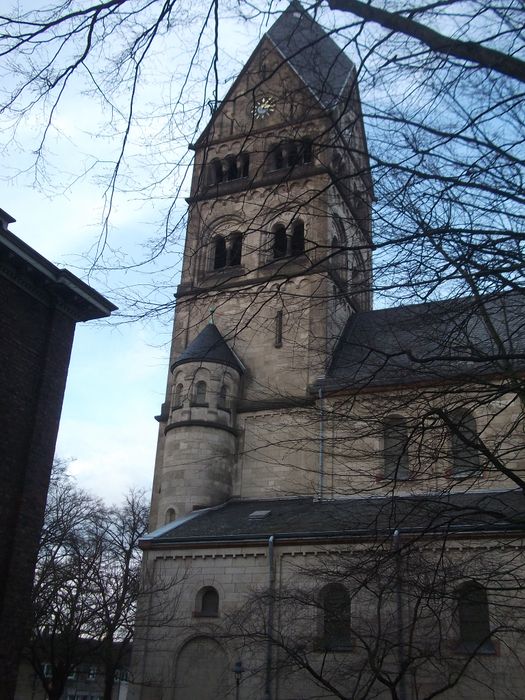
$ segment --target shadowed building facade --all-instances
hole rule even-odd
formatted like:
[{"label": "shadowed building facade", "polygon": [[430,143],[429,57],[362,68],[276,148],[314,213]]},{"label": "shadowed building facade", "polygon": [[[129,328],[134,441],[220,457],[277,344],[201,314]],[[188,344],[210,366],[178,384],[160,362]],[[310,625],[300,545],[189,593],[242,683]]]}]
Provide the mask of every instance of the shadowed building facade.
[{"label": "shadowed building facade", "polygon": [[28,629],[32,583],[69,362],[76,323],[109,316],[116,307],[105,298],[68,271],[59,269],[10,232],[7,227],[15,220],[4,211],[0,209],[0,295],[2,331],[0,335],[0,397],[2,424],[0,435],[0,464],[2,479],[0,498],[0,670],[0,698],[12,698],[15,688],[18,660]]}]

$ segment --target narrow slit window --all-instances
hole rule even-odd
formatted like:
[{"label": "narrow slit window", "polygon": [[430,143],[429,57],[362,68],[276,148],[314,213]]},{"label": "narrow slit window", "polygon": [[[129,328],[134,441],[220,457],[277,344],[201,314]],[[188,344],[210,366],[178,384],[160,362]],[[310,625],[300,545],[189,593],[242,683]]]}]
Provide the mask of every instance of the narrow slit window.
[{"label": "narrow slit window", "polygon": [[275,321],[275,347],[278,348],[282,347],[282,341],[283,319],[283,311],[279,310],[276,314]]}]

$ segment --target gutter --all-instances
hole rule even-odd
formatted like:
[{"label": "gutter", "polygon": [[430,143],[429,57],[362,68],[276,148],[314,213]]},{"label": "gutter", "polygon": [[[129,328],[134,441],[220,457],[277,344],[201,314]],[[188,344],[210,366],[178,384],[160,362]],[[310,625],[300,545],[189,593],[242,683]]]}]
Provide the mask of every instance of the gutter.
[{"label": "gutter", "polygon": [[[81,320],[88,320],[108,316],[118,308],[99,293],[66,269],[59,268],[49,261],[6,228],[1,228],[0,233],[0,247],[13,255],[15,260],[19,260],[24,262],[45,278],[58,286],[66,289],[91,307],[89,314],[81,313]],[[72,303],[78,307],[78,302],[73,299]],[[0,210],[3,215],[4,221],[6,213]]]},{"label": "gutter", "polygon": [[[382,538],[386,541],[391,538],[396,530],[405,535],[416,535],[430,537],[441,537],[445,535],[472,535],[487,536],[504,533],[525,533],[525,522],[520,524],[510,524],[486,526],[460,525],[447,526],[431,529],[424,527],[407,527],[397,528],[393,527],[372,532],[368,529],[360,529],[345,531],[327,531],[276,533],[272,535],[274,542],[278,539],[281,543],[316,543],[337,542],[342,543],[357,540],[367,541]],[[191,547],[205,547],[209,545],[240,546],[267,546],[269,533],[260,534],[252,534],[191,537],[184,537],[168,540],[160,540],[150,536],[139,541],[140,549],[167,549]]]},{"label": "gutter", "polygon": [[319,501],[323,501],[324,491],[323,493],[324,481],[324,429],[324,403],[322,386],[320,387],[318,392],[319,402]]},{"label": "gutter", "polygon": [[271,680],[272,658],[272,638],[274,611],[275,570],[274,567],[274,535],[271,535],[268,540],[268,555],[269,577],[269,591],[268,614],[268,620],[267,625],[268,629],[267,638],[266,661],[265,694],[263,700],[271,700]]}]

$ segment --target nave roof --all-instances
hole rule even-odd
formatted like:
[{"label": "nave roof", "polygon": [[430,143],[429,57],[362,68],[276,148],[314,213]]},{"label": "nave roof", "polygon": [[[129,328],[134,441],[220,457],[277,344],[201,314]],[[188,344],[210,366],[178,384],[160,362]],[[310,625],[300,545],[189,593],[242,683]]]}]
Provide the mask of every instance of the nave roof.
[{"label": "nave roof", "polygon": [[403,306],[357,313],[351,316],[337,346],[326,376],[319,384],[327,390],[349,389],[410,384],[421,382],[439,382],[452,379],[467,379],[490,375],[504,375],[525,370],[525,296],[514,292],[480,299],[466,298]]},{"label": "nave roof", "polygon": [[427,534],[452,535],[462,533],[525,530],[525,500],[521,491],[494,491],[426,494],[415,496],[384,496],[354,497],[320,501],[310,497],[251,500],[231,500],[220,506],[197,511],[150,534],[142,540],[143,547],[172,546],[195,544],[237,542],[265,542],[272,535],[277,539],[302,542],[309,541],[343,540],[356,538],[376,541],[391,538],[395,530],[409,534]]}]

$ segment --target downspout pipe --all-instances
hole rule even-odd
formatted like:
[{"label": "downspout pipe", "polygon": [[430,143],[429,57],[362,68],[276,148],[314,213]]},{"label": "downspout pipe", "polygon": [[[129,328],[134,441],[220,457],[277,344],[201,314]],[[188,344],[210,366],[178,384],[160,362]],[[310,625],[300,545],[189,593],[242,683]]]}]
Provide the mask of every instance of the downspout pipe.
[{"label": "downspout pipe", "polygon": [[274,606],[275,580],[274,553],[274,535],[271,535],[268,540],[268,569],[269,581],[268,590],[269,594],[268,607],[267,634],[266,665],[265,691],[264,700],[271,700],[272,696],[271,678],[272,672],[272,653]]},{"label": "downspout pipe", "polygon": [[404,637],[404,615],[402,591],[402,565],[400,535],[400,530],[396,529],[393,534],[393,542],[395,561],[395,585],[396,597],[397,619],[397,643],[398,671],[400,680],[399,691],[399,700],[407,700],[406,683],[406,676],[405,671],[406,665]]},{"label": "downspout pipe", "polygon": [[318,397],[319,395],[319,500],[322,501],[324,497],[324,446],[325,436],[324,413],[324,401],[322,388],[319,388]]}]

